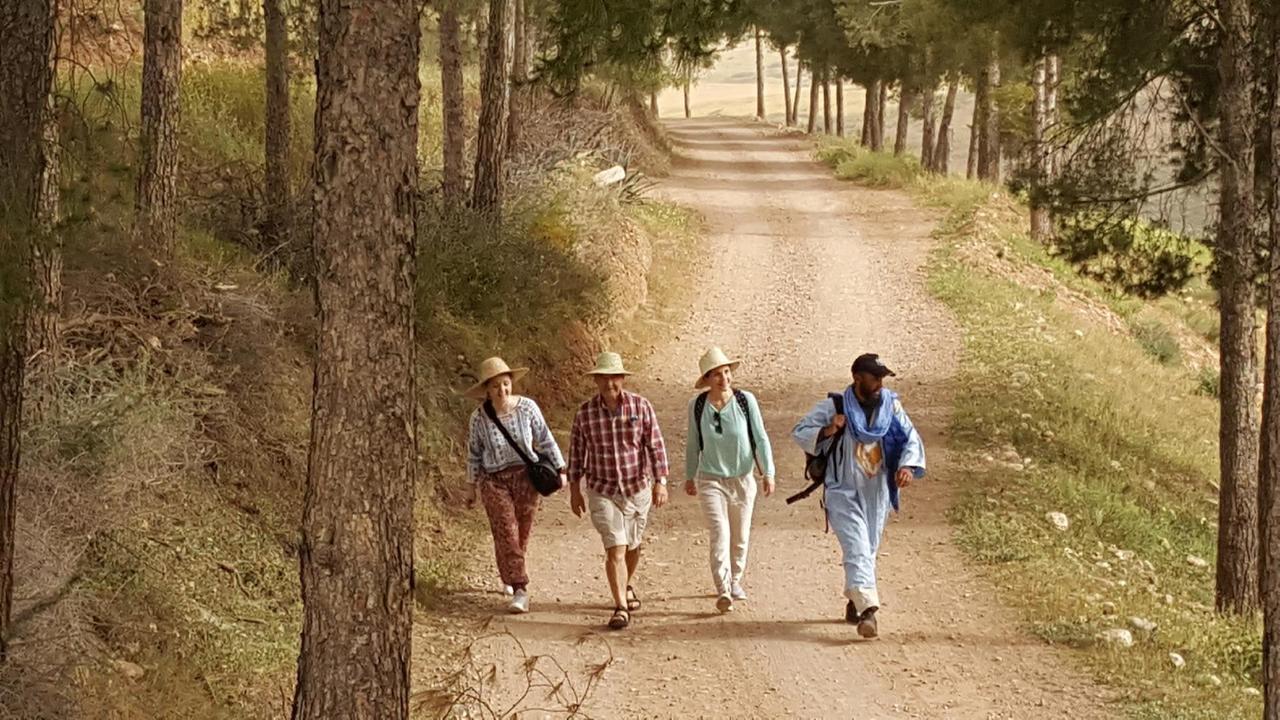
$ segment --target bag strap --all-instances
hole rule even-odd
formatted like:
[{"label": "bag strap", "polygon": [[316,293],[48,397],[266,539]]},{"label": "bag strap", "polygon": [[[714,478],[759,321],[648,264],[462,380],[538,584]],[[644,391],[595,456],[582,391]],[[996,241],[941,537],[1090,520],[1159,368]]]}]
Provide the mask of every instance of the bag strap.
[{"label": "bag strap", "polygon": [[703,433],[701,419],[708,399],[709,391],[703,391],[695,400],[694,410],[695,418],[695,423],[698,435],[698,445],[700,453],[704,448]]},{"label": "bag strap", "polygon": [[[805,499],[818,489],[823,487],[825,496],[825,479],[813,481],[804,489],[786,499],[786,504],[792,504],[800,500]],[[828,392],[828,397],[834,404],[837,415],[844,415],[843,397],[841,393]],[[829,461],[840,441],[840,434],[836,434],[828,447],[822,454],[827,457]]]},{"label": "bag strap", "polygon": [[499,419],[495,409],[491,401],[486,400],[483,405],[484,412],[487,416],[498,428],[508,444],[519,456],[525,464],[531,466],[535,464],[520,446],[513,438],[505,426]]},{"label": "bag strap", "polygon": [[751,450],[754,458],[757,447],[751,420],[752,418],[748,400],[745,393],[737,389],[733,389],[734,396],[747,421],[748,436]]}]

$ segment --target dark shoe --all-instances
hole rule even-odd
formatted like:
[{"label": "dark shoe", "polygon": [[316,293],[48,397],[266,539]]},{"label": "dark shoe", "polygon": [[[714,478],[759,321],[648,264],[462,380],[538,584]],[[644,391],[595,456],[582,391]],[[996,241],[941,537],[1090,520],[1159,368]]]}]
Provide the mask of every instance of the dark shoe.
[{"label": "dark shoe", "polygon": [[624,608],[616,608],[608,624],[608,627],[615,630],[620,630],[629,626],[630,622],[630,613]]},{"label": "dark shoe", "polygon": [[857,624],[860,619],[860,615],[856,610],[853,601],[848,601],[846,605],[845,618],[846,622],[850,624]]},{"label": "dark shoe", "polygon": [[866,609],[861,615],[858,621],[857,627],[857,631],[860,636],[865,639],[870,639],[878,637],[878,628],[875,616],[878,608],[873,606]]},{"label": "dark shoe", "polygon": [[633,586],[627,586],[626,591],[626,600],[627,610],[630,612],[637,612],[641,607],[641,601]]}]

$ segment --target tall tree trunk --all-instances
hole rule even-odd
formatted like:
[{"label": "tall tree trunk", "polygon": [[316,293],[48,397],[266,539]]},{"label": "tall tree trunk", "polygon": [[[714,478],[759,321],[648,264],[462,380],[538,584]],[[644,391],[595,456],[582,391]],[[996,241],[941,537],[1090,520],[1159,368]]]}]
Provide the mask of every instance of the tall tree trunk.
[{"label": "tall tree trunk", "polygon": [[488,24],[488,34],[485,60],[481,80],[481,107],[477,131],[475,168],[473,183],[473,207],[480,212],[500,213],[505,180],[504,167],[506,116],[509,108],[512,40],[511,29],[511,0],[491,0]]},{"label": "tall tree trunk", "polygon": [[[315,360],[313,412],[300,556],[304,617],[293,720],[343,718],[404,720],[408,718],[413,564],[413,500],[417,457],[414,366],[415,200],[417,193],[417,141],[420,92],[418,3],[412,0],[380,0],[355,7],[344,0],[320,0],[317,76],[314,237],[317,267],[316,294],[319,322]],[[379,22],[357,22],[367,8]],[[495,75],[505,86],[507,72]]]},{"label": "tall tree trunk", "polygon": [[1032,78],[1033,93],[1032,108],[1032,181],[1029,195],[1030,205],[1030,232],[1032,240],[1046,245],[1052,238],[1052,220],[1045,196],[1048,179],[1048,152],[1046,140],[1048,122],[1047,57],[1041,56],[1034,64]]},{"label": "tall tree trunk", "polygon": [[176,241],[179,99],[182,63],[182,0],[144,0],[145,14],[139,172],[135,202],[137,240],[161,258],[170,254]]},{"label": "tall tree trunk", "polygon": [[[57,209],[57,158],[50,131],[54,123],[51,99],[54,77],[56,0],[10,0],[0,4],[0,26],[5,40],[0,44],[0,281],[0,388],[0,660],[4,659],[9,639],[14,586],[13,567],[15,543],[15,487],[19,469],[24,402],[24,373],[31,330],[41,331],[37,324],[28,325],[30,305],[29,289],[36,291],[34,313],[54,312],[57,308],[37,307],[50,301],[47,280],[40,276],[43,267],[56,263],[55,291],[60,291],[60,258],[53,232]],[[48,338],[33,337],[32,344],[45,342]],[[56,334],[56,315],[52,318]]]},{"label": "tall tree trunk", "polygon": [[656,90],[650,92],[649,103],[650,113],[653,119],[655,120],[659,119],[660,115],[658,100],[658,94]]},{"label": "tall tree trunk", "polygon": [[911,105],[914,101],[914,93],[904,86],[901,91],[899,105],[894,147],[894,156],[901,156],[906,150],[908,135]]},{"label": "tall tree trunk", "polygon": [[980,130],[979,144],[978,177],[998,185],[1001,181],[1001,162],[1002,156],[1000,134],[1000,117],[997,102],[997,92],[1001,82],[1001,72],[998,49],[993,47],[990,52],[987,65],[982,74],[982,81],[985,91],[983,98],[983,124]]},{"label": "tall tree trunk", "polygon": [[822,90],[823,112],[823,130],[824,134],[830,135],[833,128],[832,123],[831,104],[830,69],[824,65],[822,73]]},{"label": "tall tree trunk", "polygon": [[1218,61],[1220,88],[1220,142],[1226,156],[1220,164],[1220,213],[1217,242],[1220,283],[1220,487],[1216,606],[1222,612],[1244,613],[1258,608],[1257,562],[1258,558],[1257,472],[1259,465],[1259,418],[1255,408],[1257,376],[1254,273],[1254,137],[1253,78],[1250,65],[1251,44],[1249,0],[1218,0],[1221,40]]},{"label": "tall tree trunk", "polygon": [[525,100],[528,77],[528,68],[527,45],[524,41],[526,16],[526,0],[514,0],[514,13],[512,45],[513,50],[512,67],[509,94],[509,106],[507,116],[507,130],[505,146],[506,154],[511,155],[517,147],[522,119],[522,107]]},{"label": "tall tree trunk", "polygon": [[821,88],[821,72],[815,67],[810,65],[810,94],[809,109],[807,121],[807,132],[812,135],[815,131],[818,112],[819,95]]},{"label": "tall tree trunk", "polygon": [[836,94],[836,128],[837,136],[843,138],[845,135],[845,127],[844,120],[845,116],[844,99],[844,91],[843,93],[844,82],[843,78],[838,77],[835,82]]},{"label": "tall tree trunk", "polygon": [[1047,135],[1046,140],[1049,144],[1046,155],[1046,171],[1051,182],[1058,177],[1057,154],[1053,147],[1053,130],[1057,125],[1060,119],[1058,105],[1058,91],[1061,75],[1061,63],[1059,55],[1050,53],[1047,57],[1046,68],[1046,114],[1047,124],[1046,129]]},{"label": "tall tree trunk", "polygon": [[792,121],[794,125],[798,125],[799,121],[798,116],[801,99],[801,93],[804,67],[802,62],[797,57],[796,84],[792,105]]},{"label": "tall tree trunk", "polygon": [[887,111],[887,101],[889,89],[889,83],[882,81],[879,87],[879,93],[877,97],[876,123],[874,144],[877,151],[883,151],[885,146],[885,126]]},{"label": "tall tree trunk", "polygon": [[462,202],[465,193],[464,168],[465,123],[461,36],[458,12],[458,0],[442,0],[439,21],[439,56],[441,72],[443,127],[443,193],[447,206],[456,207]]},{"label": "tall tree trunk", "polygon": [[951,128],[959,87],[959,78],[954,76],[949,80],[947,93],[939,126],[933,157],[932,167],[934,172],[944,176],[949,174],[949,167],[951,152]]},{"label": "tall tree trunk", "polygon": [[284,0],[264,0],[266,85],[265,99],[265,197],[267,205],[267,235],[274,238],[281,238],[287,233],[291,192],[289,180],[290,123],[287,30]]},{"label": "tall tree trunk", "polygon": [[784,124],[788,127],[793,126],[795,122],[794,111],[791,98],[787,52],[787,45],[782,45],[779,49],[781,62],[784,106]]},{"label": "tall tree trunk", "polygon": [[922,94],[922,132],[921,165],[927,171],[934,172],[934,150],[937,130],[935,112],[937,88],[937,83],[934,79]]},{"label": "tall tree trunk", "polygon": [[690,93],[690,80],[686,78],[683,84],[684,117],[687,119],[691,118]]},{"label": "tall tree trunk", "polygon": [[[1264,720],[1280,720],[1280,263],[1270,262],[1269,295],[1262,444],[1263,460],[1259,493],[1260,543],[1260,594],[1264,612],[1263,650]],[[1269,208],[1270,253],[1272,258],[1280,257],[1280,62],[1272,62],[1269,74],[1271,87],[1268,125],[1270,129]],[[1280,10],[1273,9],[1270,19],[1270,44],[1273,58],[1280,58]]]},{"label": "tall tree trunk", "polygon": [[764,89],[763,50],[762,33],[758,27],[754,29],[755,51],[757,96],[756,118],[763,121],[766,117]]},{"label": "tall tree trunk", "polygon": [[871,148],[873,139],[875,122],[874,117],[876,101],[878,94],[878,84],[873,81],[864,88],[864,110],[860,138],[860,142],[864,147]]},{"label": "tall tree trunk", "polygon": [[976,84],[974,106],[970,129],[970,137],[966,178],[971,179],[978,178],[978,169],[981,165],[981,157],[983,143],[984,109],[988,92],[984,76],[981,74]]}]

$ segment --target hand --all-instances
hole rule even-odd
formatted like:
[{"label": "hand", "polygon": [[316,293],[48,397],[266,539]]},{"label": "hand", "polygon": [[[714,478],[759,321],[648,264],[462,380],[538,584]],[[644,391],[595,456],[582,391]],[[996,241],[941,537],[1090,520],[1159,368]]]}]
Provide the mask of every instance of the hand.
[{"label": "hand", "polygon": [[477,499],[477,490],[478,486],[475,484],[468,484],[463,494],[463,504],[467,509],[471,509],[475,507]]},{"label": "hand", "polygon": [[586,503],[584,495],[578,487],[575,485],[571,487],[570,500],[571,510],[577,518],[581,518],[586,510]]},{"label": "hand", "polygon": [[655,507],[661,508],[668,502],[668,491],[666,485],[659,482],[655,482],[653,490],[653,503]]},{"label": "hand", "polygon": [[691,496],[696,496],[697,492],[696,484],[694,480],[687,480],[684,486],[684,491],[686,495]]},{"label": "hand", "polygon": [[910,468],[900,468],[897,473],[896,478],[897,485],[900,489],[909,487],[914,480],[914,475]]},{"label": "hand", "polygon": [[829,437],[836,434],[845,427],[846,419],[844,415],[836,415],[832,422],[824,428],[822,435],[825,437]]},{"label": "hand", "polygon": [[766,476],[763,480],[763,492],[766,497],[771,496],[775,489],[775,482],[774,478],[770,476]]}]

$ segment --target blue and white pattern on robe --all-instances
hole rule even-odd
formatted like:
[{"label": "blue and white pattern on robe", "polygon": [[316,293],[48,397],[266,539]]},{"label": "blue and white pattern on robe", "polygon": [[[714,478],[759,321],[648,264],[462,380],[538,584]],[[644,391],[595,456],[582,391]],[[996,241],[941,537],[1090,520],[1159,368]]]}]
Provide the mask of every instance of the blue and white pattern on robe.
[{"label": "blue and white pattern on robe", "polygon": [[[863,434],[861,442],[854,421],[866,432],[864,416],[847,415],[845,430],[829,438],[821,438],[821,431],[836,418],[836,406],[830,398],[823,399],[794,426],[793,439],[805,452],[816,455],[826,452],[832,442],[840,441],[828,463],[825,481],[826,510],[829,522],[841,545],[845,575],[845,596],[853,602],[858,612],[879,604],[875,572],[876,557],[886,519],[892,506],[890,484],[899,467],[908,467],[916,478],[924,475],[925,457],[923,443],[896,394],[883,387],[877,418],[881,420],[884,412],[890,409],[894,427],[889,432],[899,432],[903,439],[896,465],[886,453],[885,442]],[[852,391],[846,391],[845,404],[852,414],[864,412],[856,404],[850,405]],[[883,421],[872,426],[883,426]]]}]

